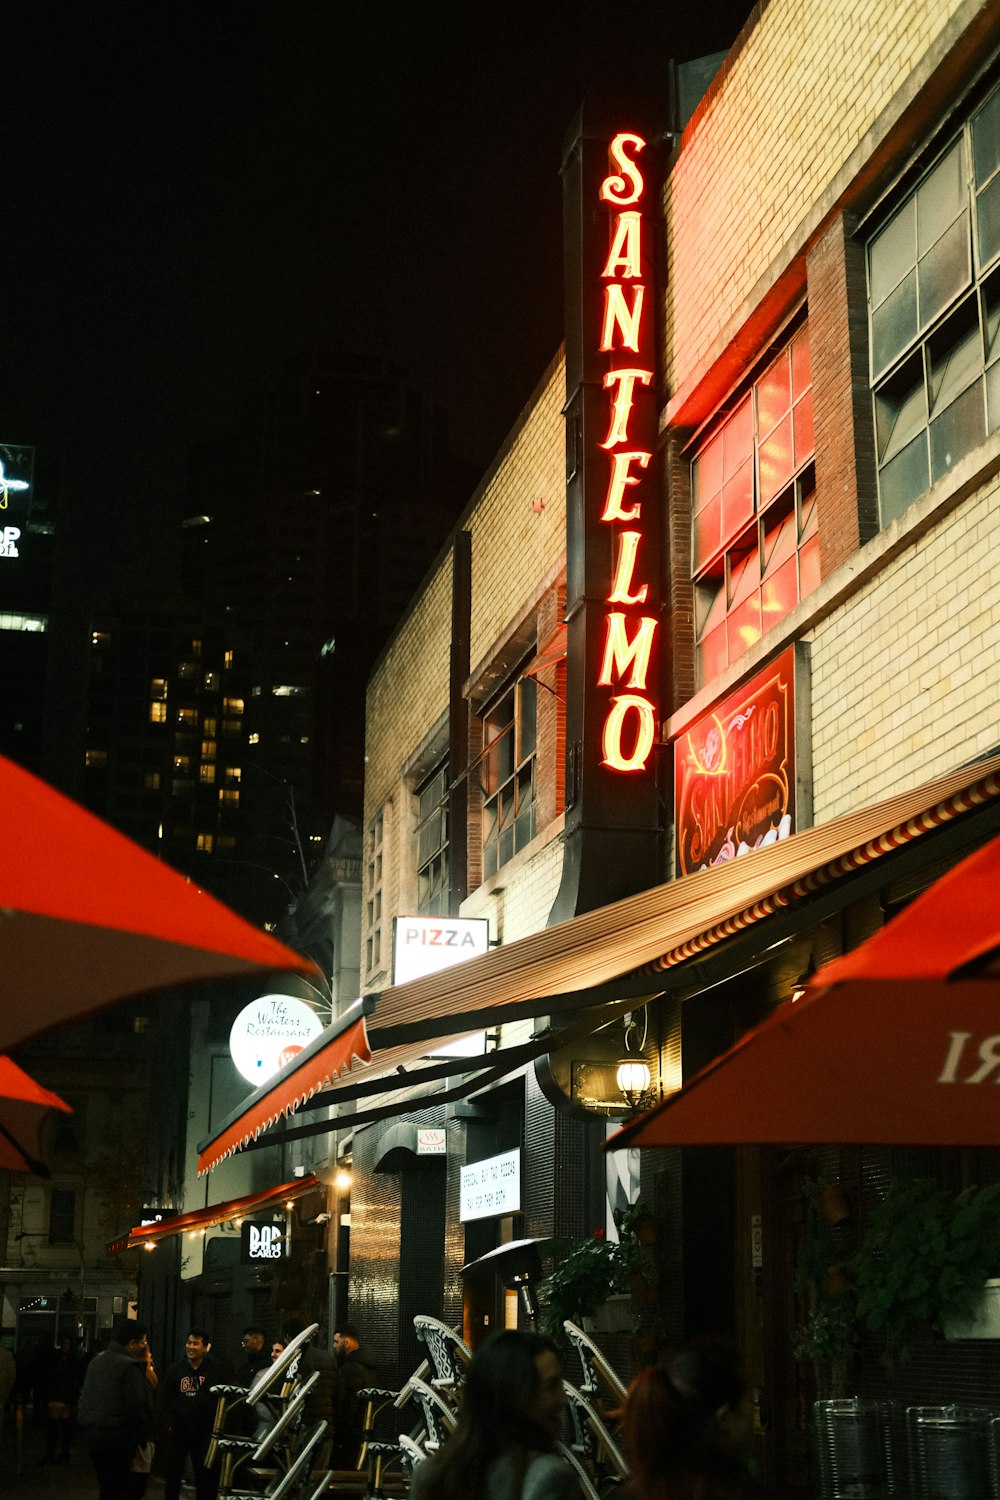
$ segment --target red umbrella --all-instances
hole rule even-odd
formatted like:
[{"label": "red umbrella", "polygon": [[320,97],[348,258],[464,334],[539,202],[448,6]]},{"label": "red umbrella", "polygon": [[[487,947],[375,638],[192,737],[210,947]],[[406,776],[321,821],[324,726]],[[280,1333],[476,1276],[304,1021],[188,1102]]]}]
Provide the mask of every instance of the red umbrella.
[{"label": "red umbrella", "polygon": [[316,975],[313,963],[249,924],[195,885],[29,773],[0,756],[0,1052],[55,1025],[87,1015],[128,996],[191,981],[277,970]]},{"label": "red umbrella", "polygon": [[957,1146],[1000,1145],[1000,838],[962,862],[859,948],[819,970],[798,1000],[788,1002],[674,1094],[615,1134],[609,1147],[677,1144],[838,1142]]},{"label": "red umbrella", "polygon": [[0,1056],[0,1169],[48,1176],[48,1170],[41,1163],[41,1129],[46,1119],[53,1110],[71,1113],[71,1108],[59,1096],[38,1084],[7,1056]]}]

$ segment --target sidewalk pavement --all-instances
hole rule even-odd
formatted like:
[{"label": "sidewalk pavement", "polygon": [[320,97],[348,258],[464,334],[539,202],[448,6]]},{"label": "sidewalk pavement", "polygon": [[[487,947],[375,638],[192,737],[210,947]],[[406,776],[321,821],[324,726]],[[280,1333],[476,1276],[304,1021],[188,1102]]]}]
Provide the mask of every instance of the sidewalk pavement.
[{"label": "sidewalk pavement", "polygon": [[[74,1435],[68,1463],[43,1463],[46,1444],[43,1430],[26,1421],[21,1429],[21,1444],[17,1440],[17,1429],[13,1411],[3,1412],[3,1425],[0,1431],[0,1498],[15,1500],[97,1500],[98,1486],[93,1467],[79,1434]],[[163,1480],[151,1474],[147,1488],[147,1500],[162,1500]]]}]

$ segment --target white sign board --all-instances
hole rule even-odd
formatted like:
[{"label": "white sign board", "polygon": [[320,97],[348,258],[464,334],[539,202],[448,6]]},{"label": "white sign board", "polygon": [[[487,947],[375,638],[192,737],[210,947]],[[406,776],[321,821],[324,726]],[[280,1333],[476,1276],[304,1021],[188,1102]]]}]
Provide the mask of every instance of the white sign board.
[{"label": "white sign board", "polygon": [[240,1012],[233,1024],[230,1035],[230,1053],[235,1066],[243,1077],[257,1086],[271,1078],[323,1030],[322,1022],[316,1012],[303,1001],[289,996],[268,994],[251,1003]]},{"label": "white sign board", "polygon": [[444,1129],[430,1128],[422,1128],[417,1130],[417,1145],[416,1152],[417,1156],[426,1155],[446,1155],[447,1150],[446,1133]]},{"label": "white sign board", "polygon": [[521,1151],[517,1149],[461,1168],[460,1222],[514,1213],[521,1209]]},{"label": "white sign board", "polygon": [[398,984],[420,978],[487,952],[489,948],[489,923],[487,918],[412,917],[399,916],[394,918],[393,983]]}]

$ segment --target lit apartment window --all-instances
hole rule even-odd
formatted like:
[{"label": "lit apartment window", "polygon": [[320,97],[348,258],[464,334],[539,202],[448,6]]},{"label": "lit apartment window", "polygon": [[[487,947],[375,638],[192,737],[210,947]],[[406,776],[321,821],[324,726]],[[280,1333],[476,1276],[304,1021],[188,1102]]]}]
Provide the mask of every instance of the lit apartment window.
[{"label": "lit apartment window", "polygon": [[214,760],[216,755],[217,743],[214,739],[206,739],[201,742],[201,755],[203,760]]},{"label": "lit apartment window", "polygon": [[148,771],[144,773],[143,783],[145,788],[151,790],[159,790],[161,785],[161,774],[157,772]]},{"label": "lit apartment window", "polygon": [[693,557],[699,678],[704,684],[731,665],[819,583],[819,540],[815,485],[811,376],[807,327],[802,327],[755,381],[731,413],[698,448],[692,462]]},{"label": "lit apartment window", "polygon": [[295,685],[280,684],[272,687],[272,695],[280,697],[294,697],[306,695],[308,691],[306,687]]},{"label": "lit apartment window", "polygon": [[232,782],[240,782],[242,774],[241,767],[237,766],[227,766],[226,771],[227,779]]},{"label": "lit apartment window", "polygon": [[219,793],[219,800],[221,804],[229,806],[238,806],[240,794],[238,789],[230,788],[220,788]]},{"label": "lit apartment window", "polygon": [[167,715],[167,706],[165,702],[159,701],[153,701],[150,705],[150,721],[154,723],[161,723],[166,721]]},{"label": "lit apartment window", "polygon": [[91,748],[86,750],[85,755],[85,763],[87,767],[103,767],[107,765],[108,759],[108,752],[104,749]]},{"label": "lit apartment window", "polygon": [[196,657],[200,657],[202,652],[202,641],[196,638],[191,641],[191,653]]},{"label": "lit apartment window", "polygon": [[262,687],[259,685],[253,685],[251,688],[251,697],[256,698],[262,696]]},{"label": "lit apartment window", "polygon": [[196,679],[199,675],[199,667],[197,661],[181,661],[178,666],[177,673],[179,678],[186,680]]},{"label": "lit apartment window", "polygon": [[191,707],[182,707],[177,710],[177,722],[182,725],[187,726],[197,726],[198,720],[197,710]]},{"label": "lit apartment window", "polygon": [[198,852],[208,853],[212,853],[214,844],[214,836],[210,833],[199,833],[197,836],[196,847]]},{"label": "lit apartment window", "polygon": [[446,762],[439,765],[417,789],[418,813],[417,842],[417,914],[422,915],[442,916],[448,914],[449,872],[447,805],[448,776]]},{"label": "lit apartment window", "polygon": [[214,671],[205,671],[203,682],[205,690],[214,691],[218,691],[220,684],[220,678],[218,673]]},{"label": "lit apartment window", "polygon": [[92,646],[105,648],[111,645],[111,636],[110,632],[96,630],[92,632]]},{"label": "lit apartment window", "polygon": [[248,743],[251,745],[257,745],[260,741],[260,736],[258,732],[253,732],[248,737]]},{"label": "lit apartment window", "polygon": [[881,523],[885,526],[1000,425],[1000,92],[997,88],[971,117],[868,245],[870,344]]},{"label": "lit apartment window", "polygon": [[225,697],[223,700],[223,709],[225,713],[234,714],[242,714],[244,710],[244,699],[235,697]]},{"label": "lit apartment window", "polygon": [[482,817],[483,839],[483,873],[487,879],[535,836],[536,683],[533,677],[524,677],[510,686],[483,716],[483,755],[481,766],[484,801]]},{"label": "lit apartment window", "polygon": [[43,633],[47,630],[48,620],[47,615],[33,614],[0,610],[0,631]]},{"label": "lit apartment window", "polygon": [[213,738],[216,734],[216,718],[204,718],[202,725],[202,733],[209,738]]},{"label": "lit apartment window", "polygon": [[224,670],[230,670],[233,666],[233,660],[234,654],[232,650],[227,650],[224,654]]},{"label": "lit apartment window", "polygon": [[173,765],[175,772],[187,772],[190,768],[190,756],[178,754],[173,757]]},{"label": "lit apartment window", "polygon": [[168,687],[167,680],[162,678],[152,678],[150,685],[150,698],[153,700],[166,700],[168,693]]},{"label": "lit apartment window", "polygon": [[199,768],[199,778],[201,783],[206,784],[214,784],[216,776],[216,768],[214,764],[203,762]]}]

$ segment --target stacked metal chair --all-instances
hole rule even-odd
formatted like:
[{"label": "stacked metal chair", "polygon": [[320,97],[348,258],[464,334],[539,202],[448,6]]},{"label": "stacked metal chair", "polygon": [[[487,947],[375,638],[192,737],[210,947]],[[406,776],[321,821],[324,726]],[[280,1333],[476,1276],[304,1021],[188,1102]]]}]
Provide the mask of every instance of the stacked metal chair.
[{"label": "stacked metal chair", "polygon": [[619,1442],[620,1413],[626,1394],[625,1386],[594,1342],[575,1324],[566,1320],[563,1326],[567,1338],[580,1360],[583,1378],[579,1387],[564,1379],[570,1430],[569,1442],[563,1446],[564,1456],[571,1461],[587,1500],[603,1500],[617,1493],[628,1478],[629,1470]]},{"label": "stacked metal chair", "polygon": [[211,1389],[217,1400],[212,1437],[205,1461],[210,1466],[220,1463],[218,1500],[319,1500],[329,1485],[331,1470],[322,1471],[318,1480],[312,1469],[328,1433],[325,1419],[307,1427],[304,1421],[304,1401],[318,1377],[315,1373],[303,1382],[288,1374],[304,1346],[317,1330],[315,1323],[287,1345],[281,1356],[258,1376],[249,1389],[222,1384]]}]

